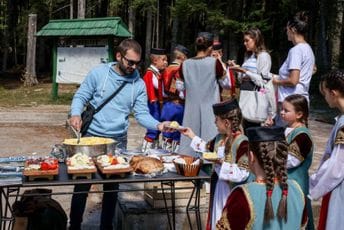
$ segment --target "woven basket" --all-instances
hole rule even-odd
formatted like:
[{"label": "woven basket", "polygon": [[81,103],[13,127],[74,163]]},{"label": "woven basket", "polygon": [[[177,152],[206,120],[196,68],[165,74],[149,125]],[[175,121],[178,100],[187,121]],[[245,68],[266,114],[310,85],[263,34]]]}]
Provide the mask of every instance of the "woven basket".
[{"label": "woven basket", "polygon": [[178,163],[174,161],[173,162],[175,166],[177,173],[184,176],[189,177],[196,176],[198,175],[200,170],[203,163],[203,162],[200,158],[200,163],[197,165],[193,165],[191,164],[199,158],[189,157],[191,156],[186,156],[184,157],[183,157],[186,163],[187,164]]}]

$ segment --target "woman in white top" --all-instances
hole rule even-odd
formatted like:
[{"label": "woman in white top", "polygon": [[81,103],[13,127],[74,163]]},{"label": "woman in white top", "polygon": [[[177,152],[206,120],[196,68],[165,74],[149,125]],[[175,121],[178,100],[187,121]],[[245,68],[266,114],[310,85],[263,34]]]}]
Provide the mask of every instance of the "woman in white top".
[{"label": "woman in white top", "polygon": [[[270,70],[271,68],[271,58],[269,54],[266,50],[262,33],[258,28],[251,28],[244,32],[244,44],[246,48],[245,60],[241,67],[230,62],[229,63],[231,69],[239,73],[238,78],[241,84],[240,87],[240,97],[239,102],[243,115],[243,125],[245,129],[254,126],[259,126],[263,123],[268,123],[274,115],[275,117],[276,107],[273,85],[268,89],[264,91],[264,97],[268,102],[263,112],[263,116],[257,117],[257,113],[249,114],[246,109],[251,109],[253,105],[249,103],[256,101],[254,98],[250,98],[253,91],[259,90],[263,92],[261,89],[266,88],[267,83],[271,78]],[[255,106],[261,106],[260,104]]]},{"label": "woman in white top", "polygon": [[[286,59],[280,68],[278,75],[273,75],[273,84],[278,86],[278,110],[286,97],[292,94],[299,94],[305,96],[309,103],[309,90],[310,82],[315,66],[315,58],[312,49],[305,39],[308,27],[308,18],[305,12],[298,12],[293,18],[288,21],[286,28],[288,38],[294,45],[289,51]],[[276,119],[276,125],[284,125],[278,113]]]}]

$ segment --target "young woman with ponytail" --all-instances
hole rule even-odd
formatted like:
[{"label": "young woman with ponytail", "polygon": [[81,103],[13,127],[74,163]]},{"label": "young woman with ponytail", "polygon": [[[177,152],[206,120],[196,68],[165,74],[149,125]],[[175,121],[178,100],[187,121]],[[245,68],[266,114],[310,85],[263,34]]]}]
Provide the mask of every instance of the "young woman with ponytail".
[{"label": "young woman with ponytail", "polygon": [[299,185],[293,180],[288,179],[286,164],[288,153],[288,147],[285,139],[283,127],[250,127],[246,131],[249,141],[250,152],[248,154],[248,163],[250,169],[256,177],[255,181],[247,184],[237,186],[230,195],[223,210],[221,218],[216,225],[217,229],[269,229],[273,230],[284,229],[299,229],[304,226],[307,220],[305,209],[305,197]]}]

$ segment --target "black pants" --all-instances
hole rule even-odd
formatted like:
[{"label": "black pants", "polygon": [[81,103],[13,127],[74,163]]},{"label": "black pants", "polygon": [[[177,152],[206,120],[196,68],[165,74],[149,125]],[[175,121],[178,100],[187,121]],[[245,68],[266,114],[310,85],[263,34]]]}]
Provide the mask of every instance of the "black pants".
[{"label": "black pants", "polygon": [[[83,214],[85,209],[88,192],[91,188],[91,184],[84,184],[82,185],[76,185],[74,188],[74,192],[86,192],[81,194],[73,194],[71,203],[70,218],[70,230],[81,230],[81,226]],[[101,215],[100,226],[100,230],[113,230],[113,224],[112,226],[114,216],[117,199],[117,192],[105,192],[103,195]],[[116,190],[120,187],[118,183],[108,183],[103,185],[103,191]]]},{"label": "black pants", "polygon": [[[74,192],[85,192],[81,194],[73,194],[71,203],[70,218],[70,230],[81,230],[81,226],[83,214],[85,209],[88,192],[91,188],[91,184],[85,184],[81,185],[76,185],[74,188]],[[117,192],[106,192],[103,194],[100,226],[100,230],[113,230],[113,218],[115,213],[115,209],[117,200]],[[123,150],[127,148],[127,133],[111,137],[113,139],[117,142],[116,149],[123,149]],[[116,183],[107,183],[103,185],[103,191],[118,190],[120,184]],[[93,136],[88,133],[84,136],[86,137]]]}]

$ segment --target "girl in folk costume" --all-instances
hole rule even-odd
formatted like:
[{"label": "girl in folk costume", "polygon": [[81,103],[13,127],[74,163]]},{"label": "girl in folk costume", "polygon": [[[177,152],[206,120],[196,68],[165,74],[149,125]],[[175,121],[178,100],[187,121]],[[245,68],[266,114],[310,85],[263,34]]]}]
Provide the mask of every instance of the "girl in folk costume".
[{"label": "girl in folk costume", "polygon": [[257,229],[255,230],[268,229],[274,230],[283,229],[300,229],[306,221],[304,195],[299,185],[293,180],[288,179],[286,165],[288,151],[283,127],[250,127],[246,131],[249,141],[250,150],[248,154],[248,161],[249,167],[256,177],[256,181],[240,185],[233,190],[229,197],[223,210],[222,216],[216,225],[217,229]]},{"label": "girl in folk costume", "polygon": [[[143,78],[147,89],[148,105],[150,113],[156,120],[161,121],[161,112],[165,96],[162,76],[161,73],[168,65],[166,53],[165,49],[153,48],[152,47],[150,56],[151,64],[148,68]],[[147,129],[147,131],[143,141],[142,149],[143,153],[150,149],[154,148],[158,148],[159,144],[159,137],[160,131]]]},{"label": "girl in folk costume", "polygon": [[[309,178],[308,171],[312,163],[313,149],[313,143],[311,135],[307,127],[308,121],[308,101],[303,95],[295,94],[286,97],[282,104],[281,117],[287,124],[288,126],[285,131],[285,134],[288,145],[288,157],[287,161],[288,175],[289,178],[295,180],[300,185],[305,196],[307,196],[309,189]],[[312,210],[310,199],[306,198],[306,207],[308,215],[308,222],[307,229],[314,229]]]},{"label": "girl in folk costume", "polygon": [[215,116],[215,121],[219,134],[211,141],[207,143],[199,137],[195,135],[191,129],[187,128],[181,133],[192,139],[191,143],[191,147],[196,151],[202,152],[207,151],[213,151],[217,153],[218,160],[215,163],[214,171],[211,178],[211,189],[207,229],[215,229],[216,222],[220,219],[223,208],[229,194],[234,186],[245,181],[249,177],[249,172],[247,169],[247,163],[248,141],[246,136],[244,136],[240,130],[242,116],[239,106],[235,99],[212,105]]},{"label": "girl in folk costume", "polygon": [[318,169],[310,178],[310,198],[316,200],[322,197],[322,202],[318,229],[322,230],[325,229],[330,230],[340,228],[344,226],[343,210],[344,198],[344,169],[343,171],[344,163],[344,70],[334,70],[320,79],[320,91],[324,96],[326,101],[330,107],[339,109],[340,113],[336,118],[336,122],[329,137],[325,150]]}]

